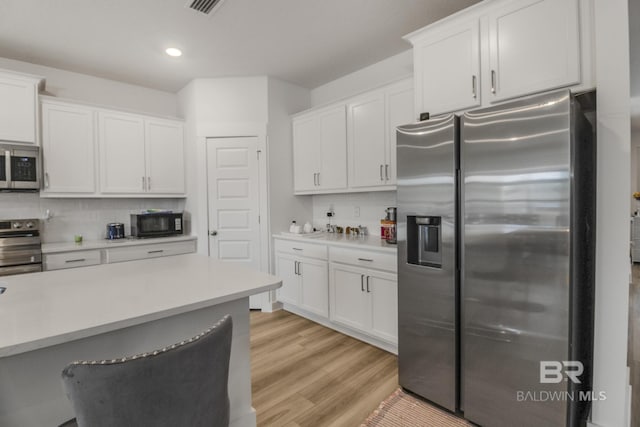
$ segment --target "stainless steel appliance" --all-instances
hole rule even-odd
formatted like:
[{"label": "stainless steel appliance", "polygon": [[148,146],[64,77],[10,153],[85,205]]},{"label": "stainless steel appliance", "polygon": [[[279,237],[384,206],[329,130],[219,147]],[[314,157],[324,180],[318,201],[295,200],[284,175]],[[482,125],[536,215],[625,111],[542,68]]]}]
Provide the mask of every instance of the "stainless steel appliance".
[{"label": "stainless steel appliance", "polygon": [[40,168],[39,147],[11,144],[0,144],[0,191],[38,191],[40,188]]},{"label": "stainless steel appliance", "polygon": [[[516,100],[499,106],[467,112],[461,118],[450,114],[398,128],[398,193],[399,369],[400,385],[484,427],[500,426],[582,426],[588,415],[589,401],[578,393],[590,390],[593,340],[595,189],[595,133],[580,104],[590,105],[595,93],[573,96],[567,89]],[[580,381],[541,382],[541,362],[582,362]],[[559,393],[565,398],[537,399],[541,392]],[[518,392],[531,392],[528,399]]]},{"label": "stainless steel appliance", "polygon": [[39,220],[35,219],[22,219],[18,220],[0,220],[0,276],[42,271],[42,260],[41,243],[39,229]]},{"label": "stainless steel appliance", "polygon": [[183,214],[170,212],[152,212],[154,213],[134,214],[131,215],[131,235],[138,238],[159,237],[178,235],[183,234]]},{"label": "stainless steel appliance", "polygon": [[106,238],[110,240],[121,239],[125,239],[125,227],[123,223],[109,223],[106,227]]}]

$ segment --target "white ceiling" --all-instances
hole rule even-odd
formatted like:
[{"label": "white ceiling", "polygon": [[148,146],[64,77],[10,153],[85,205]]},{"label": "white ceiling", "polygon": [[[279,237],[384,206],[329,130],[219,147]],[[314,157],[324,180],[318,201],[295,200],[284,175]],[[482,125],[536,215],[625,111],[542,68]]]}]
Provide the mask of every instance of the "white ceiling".
[{"label": "white ceiling", "polygon": [[[202,15],[186,8],[187,0],[1,0],[0,5],[0,56],[126,82],[176,93],[193,78],[253,75],[270,75],[310,89],[410,48],[401,36],[481,0],[225,0],[211,16]],[[163,51],[168,46],[180,47],[185,54],[179,59],[170,58]]]}]

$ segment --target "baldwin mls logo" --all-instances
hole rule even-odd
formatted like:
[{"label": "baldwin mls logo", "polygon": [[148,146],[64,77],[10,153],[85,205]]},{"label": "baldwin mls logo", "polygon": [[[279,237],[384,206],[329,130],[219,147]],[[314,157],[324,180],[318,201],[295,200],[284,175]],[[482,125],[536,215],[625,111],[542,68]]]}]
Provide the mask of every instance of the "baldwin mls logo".
[{"label": "baldwin mls logo", "polygon": [[584,373],[584,367],[581,361],[540,361],[540,383],[559,383],[565,379],[565,376],[575,384],[581,384],[579,377]]}]

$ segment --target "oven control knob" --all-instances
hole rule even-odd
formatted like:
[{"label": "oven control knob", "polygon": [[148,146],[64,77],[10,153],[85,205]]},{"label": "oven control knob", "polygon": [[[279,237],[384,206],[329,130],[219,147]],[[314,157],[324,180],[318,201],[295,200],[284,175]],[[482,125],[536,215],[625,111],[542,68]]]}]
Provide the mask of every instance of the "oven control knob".
[{"label": "oven control knob", "polygon": [[34,227],[34,223],[29,221],[29,223],[28,221],[25,225],[25,227],[28,229],[30,229]]},{"label": "oven control knob", "polygon": [[14,222],[16,223],[13,223],[13,228],[18,229],[22,228],[22,223],[18,222]]}]

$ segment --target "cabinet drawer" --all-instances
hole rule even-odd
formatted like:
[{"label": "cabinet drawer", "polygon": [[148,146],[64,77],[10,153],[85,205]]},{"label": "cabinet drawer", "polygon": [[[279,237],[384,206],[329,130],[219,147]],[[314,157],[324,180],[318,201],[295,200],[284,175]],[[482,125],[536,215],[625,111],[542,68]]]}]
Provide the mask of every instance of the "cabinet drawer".
[{"label": "cabinet drawer", "polygon": [[397,258],[396,254],[385,253],[369,251],[357,249],[350,249],[335,247],[330,247],[330,257],[332,262],[354,265],[363,267],[397,272]]},{"label": "cabinet drawer", "polygon": [[106,263],[112,263],[135,260],[175,255],[190,253],[196,252],[196,242],[195,241],[185,241],[168,243],[136,246],[106,249]]},{"label": "cabinet drawer", "polygon": [[302,242],[286,240],[275,239],[275,248],[276,252],[279,252],[295,254],[301,256],[326,260],[328,259],[327,252],[327,245],[322,245],[310,244]]},{"label": "cabinet drawer", "polygon": [[45,254],[43,260],[45,272],[46,271],[97,265],[101,263],[101,250],[87,250],[85,251],[76,251],[64,253],[49,254]]}]

